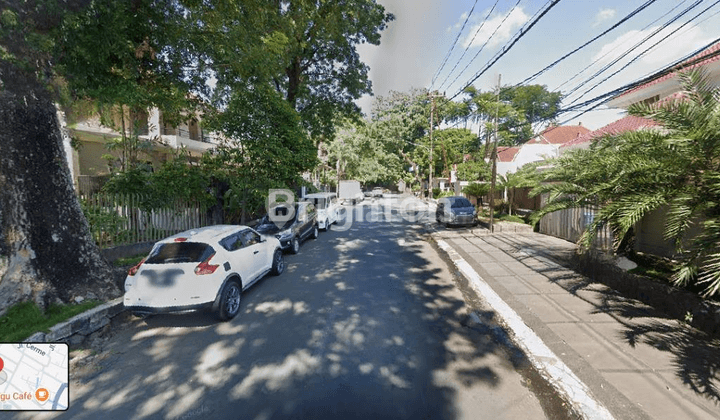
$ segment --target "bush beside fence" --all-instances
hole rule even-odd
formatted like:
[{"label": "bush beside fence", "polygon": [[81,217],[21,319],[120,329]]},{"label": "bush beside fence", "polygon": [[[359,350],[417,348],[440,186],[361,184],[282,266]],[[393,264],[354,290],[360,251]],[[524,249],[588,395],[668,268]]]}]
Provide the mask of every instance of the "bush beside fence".
[{"label": "bush beside fence", "polygon": [[209,225],[207,209],[199,203],[176,200],[158,205],[149,205],[147,200],[142,195],[127,195],[99,193],[81,197],[82,208],[90,225],[91,232],[97,244],[103,248],[126,244],[131,244],[143,242],[153,242],[182,231]]}]

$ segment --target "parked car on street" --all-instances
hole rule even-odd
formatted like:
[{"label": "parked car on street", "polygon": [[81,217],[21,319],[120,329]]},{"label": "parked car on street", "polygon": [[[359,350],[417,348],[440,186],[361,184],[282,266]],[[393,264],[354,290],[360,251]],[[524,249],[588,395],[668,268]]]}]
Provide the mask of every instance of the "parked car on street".
[{"label": "parked car on street", "polygon": [[340,203],[339,205],[337,194],[333,192],[325,192],[321,193],[317,193],[309,194],[303,197],[302,201],[307,201],[313,203],[317,211],[317,220],[319,229],[326,230],[334,223],[338,222],[339,216]]},{"label": "parked car on street", "polygon": [[[312,202],[298,202],[289,206],[284,204],[279,205],[270,209],[268,214],[262,218],[260,223],[255,229],[265,237],[273,237],[279,240],[281,248],[295,254],[299,252],[301,242],[308,238],[316,239],[319,235],[319,231],[316,208]],[[273,217],[269,217],[272,213]]]},{"label": "parked car on street", "polygon": [[384,190],[380,187],[377,187],[372,190],[372,197],[377,198],[375,197],[379,198],[383,197]]},{"label": "parked car on street", "polygon": [[475,225],[477,221],[476,218],[477,213],[475,208],[466,197],[459,196],[439,198],[436,213],[436,221],[447,226],[452,225]]},{"label": "parked car on street", "polygon": [[284,269],[284,261],[279,241],[274,237],[264,238],[256,231],[246,226],[232,225],[216,225],[187,231],[171,236],[156,243],[147,257],[130,269],[125,281],[124,306],[130,311],[141,314],[189,311],[203,309],[212,309],[222,321],[232,319],[239,313],[241,293],[268,273],[281,274]]}]

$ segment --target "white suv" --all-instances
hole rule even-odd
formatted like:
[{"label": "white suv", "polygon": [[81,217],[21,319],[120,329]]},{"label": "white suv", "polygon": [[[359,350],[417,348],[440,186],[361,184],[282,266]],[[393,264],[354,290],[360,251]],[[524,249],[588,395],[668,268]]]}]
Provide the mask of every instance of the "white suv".
[{"label": "white suv", "polygon": [[337,194],[333,192],[325,192],[321,193],[317,193],[309,194],[302,198],[302,201],[308,201],[313,203],[317,210],[317,218],[319,229],[327,230],[329,226],[337,222],[339,218],[339,212],[340,206],[338,200]]},{"label": "white suv", "polygon": [[152,313],[179,312],[202,309],[213,309],[221,320],[233,319],[239,312],[241,292],[269,273],[280,275],[284,269],[284,261],[279,241],[274,237],[264,238],[248,226],[228,225],[217,225],[185,231],[157,242],[147,257],[129,271],[125,281],[124,307],[136,313]]}]

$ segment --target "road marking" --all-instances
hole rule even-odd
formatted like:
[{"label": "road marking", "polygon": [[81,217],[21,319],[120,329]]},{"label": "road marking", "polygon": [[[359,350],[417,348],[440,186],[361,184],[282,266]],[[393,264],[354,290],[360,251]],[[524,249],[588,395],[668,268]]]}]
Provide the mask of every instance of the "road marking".
[{"label": "road marking", "polygon": [[560,392],[582,418],[590,420],[610,420],[614,419],[610,412],[599,402],[594,399],[586,385],[560,360],[524,322],[521,318],[481,277],[448,243],[441,239],[436,241],[440,248],[446,252],[460,271],[470,282],[475,290],[483,296],[490,305],[498,314],[515,336],[515,340],[541,374],[553,387]]}]

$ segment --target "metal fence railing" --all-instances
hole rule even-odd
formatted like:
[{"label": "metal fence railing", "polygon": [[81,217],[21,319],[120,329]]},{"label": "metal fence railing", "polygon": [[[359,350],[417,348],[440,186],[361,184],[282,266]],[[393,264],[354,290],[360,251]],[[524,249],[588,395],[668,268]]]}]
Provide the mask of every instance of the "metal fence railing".
[{"label": "metal fence railing", "polygon": [[101,193],[95,193],[81,198],[82,207],[90,226],[91,232],[96,242],[100,247],[104,247],[145,242],[153,242],[182,231],[194,228],[206,226],[210,223],[206,208],[196,202],[173,201],[160,206],[149,207],[145,202],[144,197],[137,195],[124,195]]},{"label": "metal fence railing", "polygon": [[[577,242],[580,238],[588,225],[592,223],[598,210],[597,208],[588,206],[588,207],[575,208],[556,211],[544,216],[540,221],[539,226],[539,232],[564,239],[573,242]],[[599,250],[610,251],[613,247],[613,235],[608,226],[604,226],[600,230],[594,243],[594,248]],[[545,206],[545,196],[542,201]]]}]

